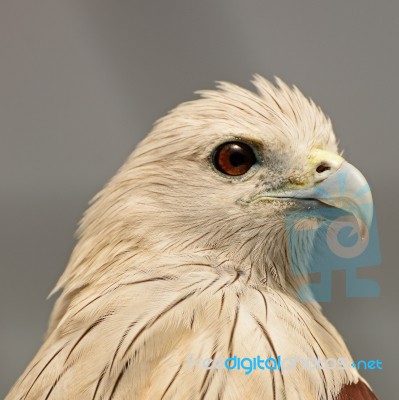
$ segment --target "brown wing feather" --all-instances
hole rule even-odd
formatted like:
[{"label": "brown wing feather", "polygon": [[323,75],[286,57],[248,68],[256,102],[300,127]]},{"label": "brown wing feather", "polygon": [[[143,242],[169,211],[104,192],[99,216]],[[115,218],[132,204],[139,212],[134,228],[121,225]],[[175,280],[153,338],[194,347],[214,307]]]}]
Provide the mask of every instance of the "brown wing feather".
[{"label": "brown wing feather", "polygon": [[346,385],[342,388],[336,400],[378,400],[375,395],[363,381],[359,381],[358,383],[354,384],[354,383]]}]

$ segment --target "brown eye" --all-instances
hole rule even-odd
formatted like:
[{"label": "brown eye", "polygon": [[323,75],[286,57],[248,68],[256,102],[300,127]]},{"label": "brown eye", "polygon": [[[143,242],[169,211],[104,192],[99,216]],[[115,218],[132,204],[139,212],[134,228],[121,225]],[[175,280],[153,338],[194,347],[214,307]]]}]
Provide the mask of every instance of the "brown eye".
[{"label": "brown eye", "polygon": [[221,145],[215,151],[213,158],[213,163],[216,169],[227,175],[234,176],[239,176],[245,174],[257,161],[254,152],[250,146],[241,142],[229,142]]}]

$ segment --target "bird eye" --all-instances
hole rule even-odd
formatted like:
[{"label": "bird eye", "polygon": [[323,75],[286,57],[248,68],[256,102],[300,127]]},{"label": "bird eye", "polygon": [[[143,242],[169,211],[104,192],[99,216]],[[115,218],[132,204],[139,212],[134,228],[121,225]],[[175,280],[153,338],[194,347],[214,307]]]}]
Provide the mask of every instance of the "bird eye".
[{"label": "bird eye", "polygon": [[245,174],[257,161],[254,152],[250,146],[242,142],[234,141],[232,142],[228,142],[221,145],[215,150],[213,157],[213,163],[216,169],[225,174],[231,176],[239,176]]}]

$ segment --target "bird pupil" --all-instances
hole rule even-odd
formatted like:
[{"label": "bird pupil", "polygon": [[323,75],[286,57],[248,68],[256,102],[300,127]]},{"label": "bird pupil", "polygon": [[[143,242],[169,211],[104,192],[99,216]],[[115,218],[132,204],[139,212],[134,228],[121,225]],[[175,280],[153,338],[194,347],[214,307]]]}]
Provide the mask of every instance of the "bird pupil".
[{"label": "bird pupil", "polygon": [[229,159],[230,162],[232,166],[237,167],[241,165],[245,164],[245,157],[240,151],[236,151],[232,153]]}]

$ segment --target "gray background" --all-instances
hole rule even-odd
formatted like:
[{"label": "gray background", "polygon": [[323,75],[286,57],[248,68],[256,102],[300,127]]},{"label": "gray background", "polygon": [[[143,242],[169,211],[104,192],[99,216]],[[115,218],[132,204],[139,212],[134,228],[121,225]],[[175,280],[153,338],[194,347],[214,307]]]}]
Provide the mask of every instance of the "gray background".
[{"label": "gray background", "polygon": [[325,306],[326,313],[345,337],[355,359],[381,359],[384,370],[363,373],[382,399],[396,399],[398,342],[397,239],[398,168],[399,58],[399,1],[339,1],[319,2],[315,0],[270,1],[250,0],[153,1],[53,0],[2,0],[0,5],[0,347],[0,394],[2,398],[39,348],[53,301],[45,299],[64,268],[74,243],[73,236],[76,225],[89,200],[114,173],[141,138],[149,131],[154,120],[178,103],[193,98],[193,90],[212,87],[215,80],[229,80],[249,87],[252,73],[259,72],[271,80],[275,74],[292,84],[296,84],[331,116],[346,157],[366,175],[372,187],[376,204],[383,259],[381,267],[368,269],[361,274],[380,281],[382,292],[380,299],[345,299],[345,273],[337,272],[334,277],[334,302]]}]

